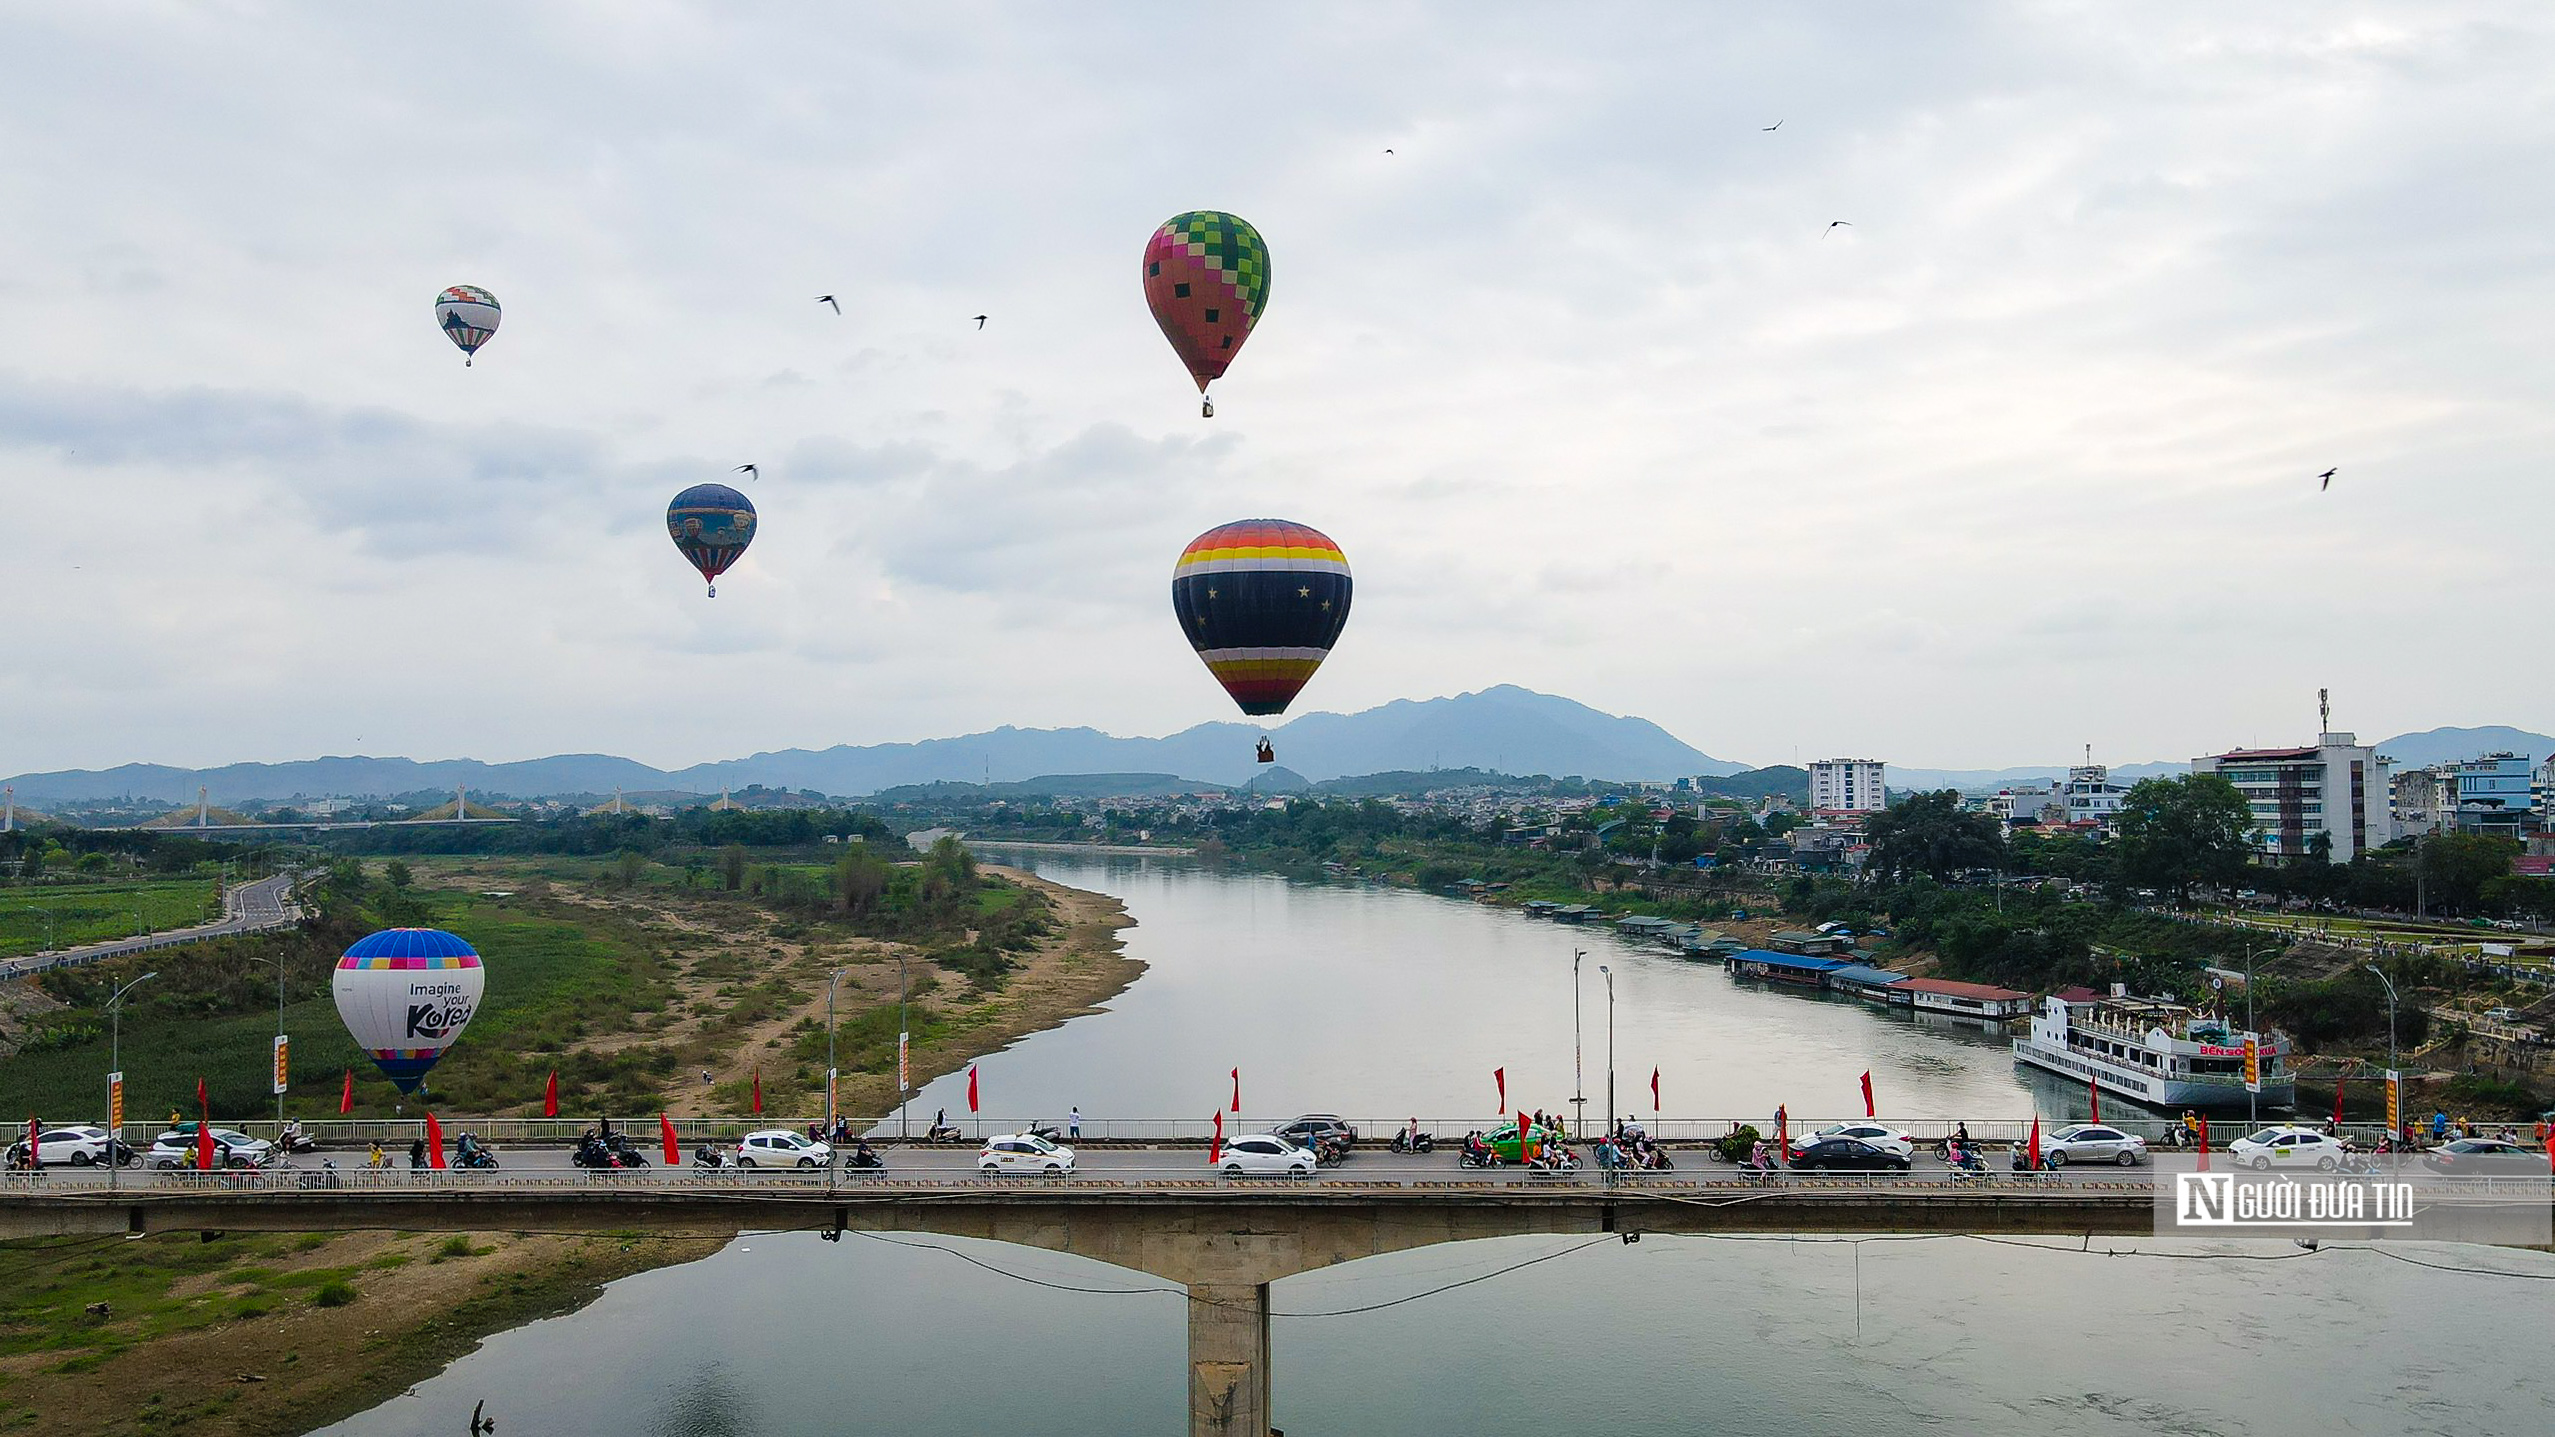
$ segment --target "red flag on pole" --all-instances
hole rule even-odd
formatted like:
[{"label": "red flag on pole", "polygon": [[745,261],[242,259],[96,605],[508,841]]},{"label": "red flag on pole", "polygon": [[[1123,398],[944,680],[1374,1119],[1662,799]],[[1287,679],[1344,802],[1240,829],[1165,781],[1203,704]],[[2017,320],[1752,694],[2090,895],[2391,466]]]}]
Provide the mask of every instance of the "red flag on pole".
[{"label": "red flag on pole", "polygon": [[2031,1130],[2027,1154],[2027,1167],[2035,1172],[2041,1168],[2041,1158],[2040,1121],[2035,1112]]},{"label": "red flag on pole", "polygon": [[1209,1161],[1211,1168],[1220,1163],[1223,1140],[1223,1113],[1219,1111],[1214,1114],[1213,1133],[1210,1144]]},{"label": "red flag on pole", "polygon": [[446,1167],[443,1143],[443,1136],[439,1121],[433,1112],[429,1111],[424,1116],[430,1168],[440,1170]]},{"label": "red flag on pole", "polygon": [[1239,1091],[1239,1071],[1237,1067],[1232,1070],[1232,1093],[1229,1110],[1236,1114],[1240,1113]]},{"label": "red flag on pole", "polygon": [[2091,1122],[2101,1123],[2099,1083],[2097,1078],[2090,1075],[2088,1079]]},{"label": "red flag on pole", "polygon": [[214,1167],[215,1151],[208,1120],[199,1120],[196,1142],[196,1168],[208,1171]]},{"label": "red flag on pole", "polygon": [[558,1080],[556,1071],[551,1069],[546,1080],[543,1104],[543,1117],[548,1118],[555,1118],[559,1115],[558,1096]]},{"label": "red flag on pole", "polygon": [[30,1171],[40,1171],[42,1163],[40,1152],[41,1122],[31,1114],[26,1125],[26,1140],[28,1148],[28,1165]]},{"label": "red flag on pole", "polygon": [[660,1118],[663,1160],[669,1168],[680,1164],[680,1149],[675,1129],[669,1117],[661,1111]]},{"label": "red flag on pole", "polygon": [[2209,1171],[2209,1126],[2205,1114],[2197,1117],[2198,1166],[2200,1171]]},{"label": "red flag on pole", "polygon": [[1519,1159],[1520,1163],[1532,1161],[1535,1156],[1528,1116],[1521,1110],[1517,1115],[1516,1122],[1519,1139]]},{"label": "red flag on pole", "polygon": [[1498,1108],[1503,1111],[1506,1109],[1504,1067],[1494,1069],[1494,1078],[1498,1092]]},{"label": "red flag on pole", "polygon": [[758,1116],[762,1115],[764,1108],[760,1079],[759,1064],[752,1070],[751,1110],[754,1115]]},{"label": "red flag on pole", "polygon": [[1650,1081],[1650,1085],[1654,1100],[1654,1119],[1658,1115],[1660,1108],[1660,1070],[1654,1066],[1654,1072]]},{"label": "red flag on pole", "polygon": [[351,1113],[353,1105],[353,1091],[352,1070],[349,1068],[344,1071],[339,1112],[343,1115]]},{"label": "red flag on pole", "polygon": [[967,1098],[968,1111],[972,1114],[979,1112],[979,1092],[977,1066],[971,1064],[968,1073]]},{"label": "red flag on pole", "polygon": [[209,1121],[209,1104],[205,1079],[199,1077],[196,1089],[200,1114]]},{"label": "red flag on pole", "polygon": [[1877,1114],[1871,1073],[1867,1070],[1861,1075],[1861,1089],[1867,1112],[1867,1118],[1875,1118]]},{"label": "red flag on pole", "polygon": [[2333,1113],[2333,1123],[2336,1135],[2339,1136],[2344,1120],[2344,1077],[2347,1073],[2349,1065],[2347,1060],[2341,1073],[2337,1073]]}]

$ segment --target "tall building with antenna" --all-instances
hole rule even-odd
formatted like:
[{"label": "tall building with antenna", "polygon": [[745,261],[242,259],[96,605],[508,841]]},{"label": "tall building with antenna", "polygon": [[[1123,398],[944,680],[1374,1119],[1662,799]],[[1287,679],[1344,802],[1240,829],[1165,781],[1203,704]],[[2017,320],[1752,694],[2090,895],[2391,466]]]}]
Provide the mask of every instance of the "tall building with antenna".
[{"label": "tall building with antenna", "polygon": [[2347,863],[2362,852],[2382,846],[2394,838],[2389,761],[2350,732],[2330,729],[2329,694],[2318,690],[2320,732],[2314,745],[2282,748],[2238,749],[2193,760],[2193,771],[2220,774],[2246,796],[2253,815],[2253,839],[2259,861],[2271,863],[2302,861],[2321,854],[2333,862]]}]

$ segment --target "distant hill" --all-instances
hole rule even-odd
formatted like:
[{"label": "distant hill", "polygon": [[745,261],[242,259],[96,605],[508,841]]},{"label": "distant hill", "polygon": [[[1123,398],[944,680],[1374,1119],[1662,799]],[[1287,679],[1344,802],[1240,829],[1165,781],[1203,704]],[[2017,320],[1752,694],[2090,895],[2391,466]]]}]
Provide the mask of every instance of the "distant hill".
[{"label": "distant hill", "polygon": [[1309,713],[1272,729],[1238,723],[1203,724],[1162,738],[1120,738],[1091,728],[1000,730],[912,743],[783,750],[668,772],[611,755],[579,754],[497,764],[461,759],[421,762],[403,758],[337,757],[192,770],[150,764],[20,775],[12,780],[24,802],[49,805],[142,795],[183,802],[201,785],[221,804],[318,796],[370,797],[467,785],[474,796],[518,798],[672,790],[712,793],[756,784],[852,797],[933,782],[1020,782],[1041,776],[1154,774],[1237,787],[1257,777],[1252,744],[1263,731],[1273,736],[1282,764],[1311,782],[1382,771],[1477,767],[1499,771],[1627,780],[1735,773],[1746,766],[1713,759],[1645,719],[1603,713],[1570,700],[1508,685],[1451,697],[1399,701],[1355,714]]},{"label": "distant hill", "polygon": [[878,804],[953,802],[979,802],[998,799],[1015,801],[1054,798],[1158,797],[1203,792],[1223,792],[1227,786],[1158,773],[1103,773],[1043,775],[1020,781],[988,784],[951,781],[895,786],[867,796]]},{"label": "distant hill", "polygon": [[2525,753],[2538,763],[2555,754],[2555,737],[2506,726],[2496,725],[2472,728],[2446,727],[2399,735],[2377,745],[2378,751],[2397,760],[2397,771],[2469,759],[2496,752]]},{"label": "distant hill", "polygon": [[1779,765],[1701,780],[1697,785],[1698,792],[1708,795],[1754,799],[1780,795],[1806,804],[1809,794],[1808,774],[1804,768],[1787,765]]}]

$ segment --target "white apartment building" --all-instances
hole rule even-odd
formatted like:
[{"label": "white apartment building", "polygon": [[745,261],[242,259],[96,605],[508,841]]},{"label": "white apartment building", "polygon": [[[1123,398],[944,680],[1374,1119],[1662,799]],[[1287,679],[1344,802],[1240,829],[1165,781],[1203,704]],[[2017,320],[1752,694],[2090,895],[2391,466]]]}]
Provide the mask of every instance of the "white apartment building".
[{"label": "white apartment building", "polygon": [[2408,770],[2394,775],[2391,781],[2391,804],[2396,834],[2407,836],[2419,836],[2436,831],[2445,820],[2453,820],[2456,803],[2456,784],[2443,766]]},{"label": "white apartment building", "polygon": [[2107,765],[2089,764],[2070,768],[2065,783],[2059,788],[2068,823],[2108,823],[2119,810],[2127,790],[2109,781]]},{"label": "white apartment building", "polygon": [[1886,806],[1883,761],[1841,758],[1813,762],[1809,765],[1811,808],[1817,812],[1840,813],[1878,812]]},{"label": "white apartment building", "polygon": [[2294,861],[2312,855],[2319,833],[2329,839],[2329,859],[2340,864],[2391,840],[2394,834],[2387,762],[2370,747],[2358,745],[2354,734],[2327,732],[2311,747],[2232,751],[2193,760],[2193,771],[2219,773],[2244,794],[2252,807],[2257,853],[2266,862]]}]

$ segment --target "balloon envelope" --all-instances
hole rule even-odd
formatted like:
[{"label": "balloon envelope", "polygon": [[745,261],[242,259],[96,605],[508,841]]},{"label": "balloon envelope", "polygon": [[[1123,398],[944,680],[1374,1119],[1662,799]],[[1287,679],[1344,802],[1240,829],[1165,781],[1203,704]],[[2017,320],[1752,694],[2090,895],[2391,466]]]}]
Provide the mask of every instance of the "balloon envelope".
[{"label": "balloon envelope", "polygon": [[1176,564],[1172,587],[1175,611],[1192,646],[1246,715],[1279,715],[1312,677],[1345,627],[1352,596],[1352,577],[1341,549],[1319,531],[1287,520],[1257,519],[1225,524],[1202,534],[1188,546]]},{"label": "balloon envelope", "polygon": [[675,497],[667,512],[668,533],[678,548],[706,580],[713,581],[741,556],[755,534],[757,511],[742,493],[720,483],[704,483],[687,488]]},{"label": "balloon envelope", "polygon": [[1175,216],[1156,229],[1144,254],[1144,284],[1148,306],[1201,392],[1225,371],[1265,308],[1270,282],[1269,252],[1257,229],[1237,216],[1217,211],[1194,211]]},{"label": "balloon envelope", "polygon": [[487,290],[471,285],[454,285],[442,291],[436,301],[435,312],[438,325],[466,356],[472,355],[498,330],[502,310],[496,298]]},{"label": "balloon envelope", "polygon": [[414,1093],[428,1071],[456,1041],[478,1005],[484,989],[484,970],[476,952],[458,936],[438,929],[398,928],[373,933],[353,944],[340,959],[331,984],[336,1006],[351,1036],[401,1092]]}]

